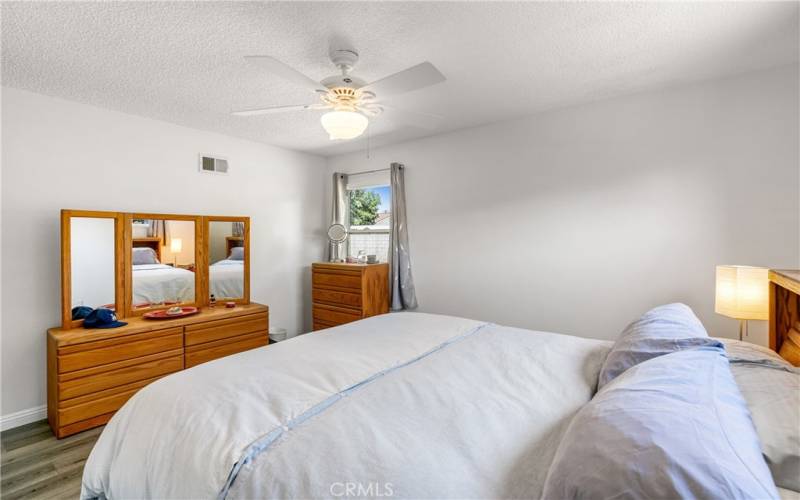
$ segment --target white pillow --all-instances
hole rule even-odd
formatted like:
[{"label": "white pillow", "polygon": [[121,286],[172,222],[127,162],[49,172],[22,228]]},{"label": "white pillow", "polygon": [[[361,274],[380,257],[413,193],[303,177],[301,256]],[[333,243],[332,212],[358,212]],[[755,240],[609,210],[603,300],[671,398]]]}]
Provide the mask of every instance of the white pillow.
[{"label": "white pillow", "polygon": [[761,445],[763,454],[777,486],[800,492],[800,369],[793,367],[771,350],[748,343],[726,339],[721,339],[725,345],[730,362],[731,370],[750,411]]}]

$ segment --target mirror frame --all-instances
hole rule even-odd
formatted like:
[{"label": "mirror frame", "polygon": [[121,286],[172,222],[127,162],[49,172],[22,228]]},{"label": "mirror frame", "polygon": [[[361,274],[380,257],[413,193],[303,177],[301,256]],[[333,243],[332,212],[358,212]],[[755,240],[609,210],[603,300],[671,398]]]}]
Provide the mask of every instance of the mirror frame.
[{"label": "mirror frame", "polygon": [[201,263],[206,277],[204,294],[202,298],[204,305],[208,305],[210,297],[210,272],[209,268],[210,264],[210,222],[244,222],[244,236],[243,297],[239,299],[229,299],[224,302],[234,302],[238,304],[250,304],[250,218],[245,216],[203,216],[203,228],[207,241],[204,242],[204,261]]},{"label": "mirror frame", "polygon": [[207,281],[207,269],[201,265],[207,260],[206,247],[203,236],[204,232],[203,217],[192,215],[145,213],[124,213],[124,241],[123,245],[125,266],[124,267],[125,276],[124,311],[124,317],[137,317],[145,313],[169,308],[170,306],[157,306],[139,309],[133,309],[133,287],[132,264],[132,256],[133,230],[132,223],[134,219],[147,219],[193,221],[195,225],[194,237],[195,253],[194,263],[195,267],[195,294],[194,301],[180,305],[199,307],[206,305],[205,294],[205,285]]},{"label": "mirror frame", "polygon": [[101,218],[114,220],[114,247],[115,251],[114,278],[115,311],[118,316],[124,316],[125,294],[125,285],[124,274],[126,258],[123,249],[123,238],[124,218],[122,213],[118,212],[79,210],[61,209],[61,273],[62,307],[62,329],[69,329],[82,326],[83,320],[72,320],[71,265],[71,218]]}]

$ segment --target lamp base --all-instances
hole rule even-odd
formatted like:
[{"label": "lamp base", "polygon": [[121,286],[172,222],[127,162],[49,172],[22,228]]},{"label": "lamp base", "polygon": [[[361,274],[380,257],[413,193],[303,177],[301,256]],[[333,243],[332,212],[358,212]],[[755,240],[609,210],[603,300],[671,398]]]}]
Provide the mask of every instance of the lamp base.
[{"label": "lamp base", "polygon": [[743,339],[748,336],[748,329],[747,320],[741,319],[740,318],[739,339],[741,341],[745,340]]}]

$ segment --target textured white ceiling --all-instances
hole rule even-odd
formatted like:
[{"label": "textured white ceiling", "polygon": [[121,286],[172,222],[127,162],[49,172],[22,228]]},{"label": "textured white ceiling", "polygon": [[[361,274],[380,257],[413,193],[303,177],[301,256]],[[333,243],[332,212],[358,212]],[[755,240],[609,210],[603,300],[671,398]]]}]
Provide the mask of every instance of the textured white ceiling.
[{"label": "textured white ceiling", "polygon": [[319,3],[201,2],[2,2],[2,84],[289,148],[329,155],[365,148],[367,137],[345,142],[330,142],[320,125],[318,110],[253,117],[230,117],[230,109],[313,102],[315,97],[244,62],[244,55],[271,55],[318,80],[335,73],[326,56],[330,45],[355,48],[362,57],[354,73],[369,82],[426,60],[435,64],[449,79],[444,83],[393,99],[393,105],[444,115],[444,122],[434,131],[392,123],[387,115],[371,123],[371,145],[380,145],[519,116],[554,107],[791,63],[798,60],[798,3],[730,2],[692,3],[587,3],[323,2]]}]

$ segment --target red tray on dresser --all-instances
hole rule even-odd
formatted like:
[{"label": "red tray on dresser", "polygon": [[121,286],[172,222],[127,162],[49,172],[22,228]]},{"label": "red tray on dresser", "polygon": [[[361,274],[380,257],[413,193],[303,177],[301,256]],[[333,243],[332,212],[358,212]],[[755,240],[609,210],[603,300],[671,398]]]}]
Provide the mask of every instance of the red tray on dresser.
[{"label": "red tray on dresser", "polygon": [[171,319],[184,317],[198,313],[199,309],[196,307],[190,307],[181,307],[181,313],[177,314],[168,314],[166,309],[162,310],[154,311],[143,314],[143,318],[148,319],[156,319],[160,320],[165,319]]}]

